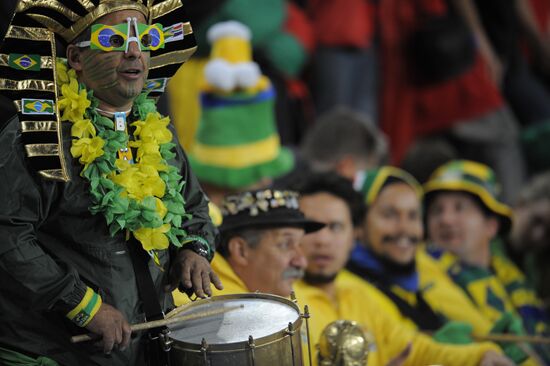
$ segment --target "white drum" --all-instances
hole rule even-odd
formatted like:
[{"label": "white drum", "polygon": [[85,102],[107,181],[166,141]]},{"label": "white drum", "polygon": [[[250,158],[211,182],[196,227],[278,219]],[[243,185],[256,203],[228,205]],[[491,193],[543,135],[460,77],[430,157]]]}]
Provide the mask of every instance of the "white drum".
[{"label": "white drum", "polygon": [[184,316],[199,313],[211,313],[224,308],[232,308],[232,310],[219,314],[170,326],[170,337],[173,341],[171,355],[173,366],[183,365],[188,366],[200,365],[219,366],[244,366],[248,365],[293,366],[302,365],[302,355],[300,331],[302,320],[298,306],[290,300],[274,295],[251,293],[248,294],[226,295],[197,301],[189,305],[179,316]]}]

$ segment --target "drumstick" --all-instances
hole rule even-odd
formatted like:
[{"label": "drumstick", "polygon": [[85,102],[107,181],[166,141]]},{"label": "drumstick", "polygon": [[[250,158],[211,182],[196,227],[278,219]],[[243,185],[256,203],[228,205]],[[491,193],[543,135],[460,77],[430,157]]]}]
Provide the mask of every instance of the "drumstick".
[{"label": "drumstick", "polygon": [[[521,343],[544,344],[550,344],[550,338],[548,337],[528,335],[501,334],[500,334],[488,334],[483,336],[477,335],[471,335],[472,339],[477,342],[494,342],[517,343]],[[434,332],[422,332],[427,335],[433,336]]]},{"label": "drumstick", "polygon": [[502,334],[490,334],[483,336],[478,336],[474,335],[473,337],[475,341],[483,341],[498,342],[521,343],[544,344],[550,344],[550,338],[541,336],[524,335]]},{"label": "drumstick", "polygon": [[[204,318],[222,314],[244,307],[244,305],[242,304],[238,306],[226,307],[220,309],[208,311],[166,319],[164,319],[147,322],[131,325],[132,332],[150,329],[164,326],[176,323]],[[98,335],[92,334],[84,334],[71,337],[71,343],[78,343],[86,341],[94,340],[98,339]]]},{"label": "drumstick", "polygon": [[175,317],[175,316],[188,308],[189,308],[189,306],[193,304],[193,302],[189,302],[189,303],[182,305],[173,309],[169,312],[166,314],[165,319],[167,319]]}]

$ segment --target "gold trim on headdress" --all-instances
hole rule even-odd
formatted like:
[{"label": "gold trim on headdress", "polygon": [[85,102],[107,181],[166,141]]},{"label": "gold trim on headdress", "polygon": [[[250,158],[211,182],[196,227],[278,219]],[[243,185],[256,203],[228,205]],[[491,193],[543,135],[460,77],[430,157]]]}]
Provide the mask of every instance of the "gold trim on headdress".
[{"label": "gold trim on headdress", "polygon": [[126,10],[135,10],[141,12],[148,20],[148,9],[143,4],[131,1],[118,0],[101,3],[86,15],[77,20],[70,28],[66,28],[54,19],[40,14],[28,14],[28,16],[47,27],[63,38],[66,42],[70,43],[81,33],[94,23],[100,18],[106,15],[117,11]]},{"label": "gold trim on headdress", "polygon": [[182,4],[180,0],[167,0],[155,5],[151,8],[150,14],[150,18],[153,19],[160,17],[161,17],[178,8],[182,6]]},{"label": "gold trim on headdress", "polygon": [[23,133],[34,132],[55,132],[58,130],[57,121],[21,121],[21,128]]},{"label": "gold trim on headdress", "polygon": [[31,79],[25,80],[20,80],[0,79],[0,90],[27,90],[44,91],[55,92],[55,82],[51,81],[43,80],[35,80]]},{"label": "gold trim on headdress", "polygon": [[75,13],[62,4],[55,0],[19,0],[16,10],[16,12],[22,12],[32,7],[41,7],[53,10],[63,15],[72,21],[75,21],[80,17]]},{"label": "gold trim on headdress", "polygon": [[184,36],[186,36],[192,33],[193,33],[193,31],[192,26],[190,22],[187,22],[183,23],[183,30]]},{"label": "gold trim on headdress", "polygon": [[8,29],[5,38],[10,38],[30,40],[43,41],[49,41],[51,36],[51,32],[45,28],[29,27],[23,27],[11,25]]},{"label": "gold trim on headdress", "polygon": [[66,174],[60,169],[50,169],[46,170],[40,170],[39,173],[42,176],[47,179],[61,181],[68,181],[68,178]]},{"label": "gold trim on headdress", "polygon": [[28,157],[47,156],[58,156],[59,152],[59,144],[26,144],[25,147]]},{"label": "gold trim on headdress", "polygon": [[[51,177],[51,179],[55,179],[67,182],[70,180],[66,158],[64,151],[63,144],[63,139],[61,121],[61,117],[59,111],[59,109],[56,104],[56,112],[57,130],[58,152],[60,160],[60,164],[61,168],[58,173],[50,175],[43,175],[46,177]],[[57,55],[56,43],[52,41],[51,45],[51,49],[52,55]],[[60,94],[59,85],[55,82],[55,90],[56,102],[58,99]],[[53,61],[53,74],[57,76],[57,63]]]},{"label": "gold trim on headdress", "polygon": [[149,70],[159,68],[168,65],[172,64],[176,64],[184,62],[189,59],[196,50],[197,46],[181,51],[176,51],[151,58],[151,62]]}]

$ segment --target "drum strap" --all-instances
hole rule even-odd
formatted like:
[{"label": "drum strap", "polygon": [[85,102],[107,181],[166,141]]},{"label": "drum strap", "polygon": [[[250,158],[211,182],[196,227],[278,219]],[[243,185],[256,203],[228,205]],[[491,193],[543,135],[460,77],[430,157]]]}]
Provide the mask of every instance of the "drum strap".
[{"label": "drum strap", "polygon": [[[162,310],[148,264],[150,257],[136,240],[132,238],[128,242],[128,250],[132,261],[139,295],[147,321],[164,319],[164,314]],[[144,343],[146,347],[145,351],[147,360],[149,366],[170,366],[170,361],[169,352],[165,350],[162,344],[162,338],[169,329],[165,326],[148,330],[146,334],[146,339]]]}]

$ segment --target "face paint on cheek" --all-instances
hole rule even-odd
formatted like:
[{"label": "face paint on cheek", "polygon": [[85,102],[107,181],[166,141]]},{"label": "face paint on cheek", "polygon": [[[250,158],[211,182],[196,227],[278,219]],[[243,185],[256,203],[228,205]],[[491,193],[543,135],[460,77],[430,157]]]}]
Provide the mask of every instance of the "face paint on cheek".
[{"label": "face paint on cheek", "polygon": [[86,72],[86,77],[91,83],[95,84],[97,89],[107,89],[115,87],[118,83],[116,67],[119,57],[117,54],[104,54],[97,52],[89,52],[86,57],[83,57],[83,65]]},{"label": "face paint on cheek", "polygon": [[134,82],[126,83],[126,85],[123,96],[128,97],[134,97],[140,94],[144,85],[146,85],[148,76],[148,72],[150,64],[150,57],[148,56],[142,55],[142,61],[145,66],[146,64],[146,67],[144,67],[144,72],[142,78],[142,82],[139,88],[138,87],[139,83]]},{"label": "face paint on cheek", "polygon": [[125,94],[126,97],[130,97],[138,95],[139,93],[137,90],[137,89],[133,83],[132,84],[128,84],[126,89]]}]

